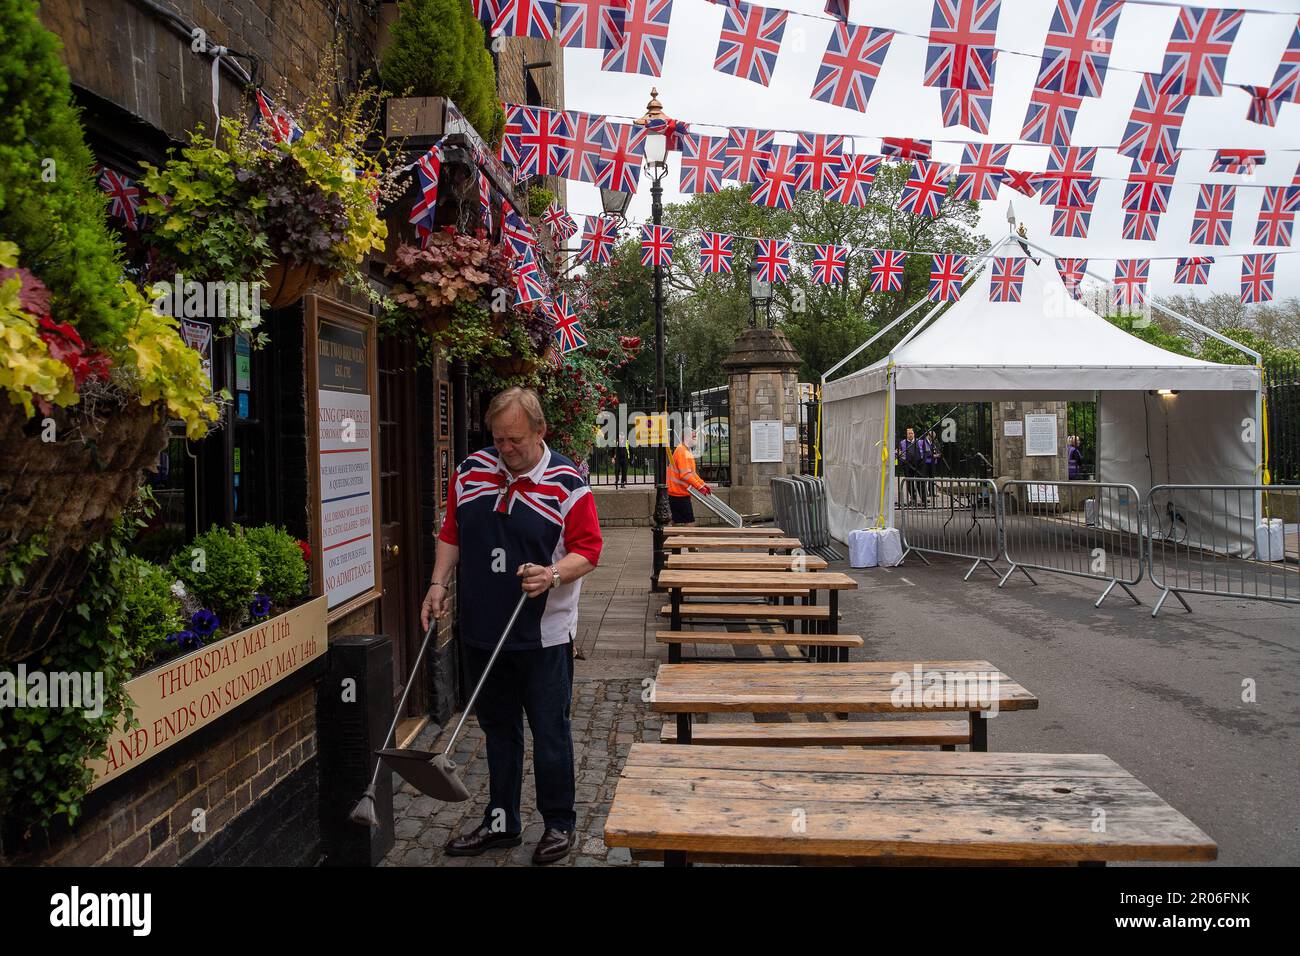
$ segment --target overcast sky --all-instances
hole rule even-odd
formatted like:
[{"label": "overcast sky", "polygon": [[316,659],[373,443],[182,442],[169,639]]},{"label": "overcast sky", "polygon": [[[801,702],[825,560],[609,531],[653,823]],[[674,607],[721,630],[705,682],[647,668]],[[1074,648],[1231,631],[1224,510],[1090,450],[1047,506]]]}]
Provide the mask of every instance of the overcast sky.
[{"label": "overcast sky", "polygon": [[[895,36],[865,114],[811,100],[809,94],[833,25],[830,21],[791,14],[770,88],[712,70],[724,10],[705,0],[675,0],[662,77],[600,71],[600,51],[568,48],[564,61],[566,109],[637,118],[644,112],[651,86],[657,86],[666,113],[691,123],[692,131],[714,133],[732,125],[854,135],[858,151],[877,152],[881,135],[996,143],[1018,141],[1055,0],[1003,0],[997,36],[997,47],[1033,55],[998,54],[990,135],[980,137],[964,127],[942,128],[938,90],[921,84],[932,5],[928,0],[851,0],[851,22],[909,31]],[[1089,257],[1091,270],[1110,276],[1114,258],[1223,254],[1223,249],[1188,245],[1198,182],[1289,184],[1300,160],[1300,104],[1283,105],[1275,128],[1247,122],[1248,96],[1234,84],[1269,85],[1300,11],[1299,0],[1254,0],[1238,5],[1207,0],[1201,6],[1274,10],[1283,15],[1249,12],[1235,40],[1222,97],[1192,97],[1178,142],[1183,153],[1168,212],[1161,217],[1157,243],[1122,241],[1121,197],[1131,161],[1108,148],[1099,153],[1093,174],[1114,179],[1100,183],[1088,240],[1050,237],[1051,209],[1004,186],[996,202],[984,202],[979,229],[991,239],[1005,234],[1008,199],[1034,239],[1062,256]],[[1073,145],[1115,146],[1122,139],[1144,70],[1159,72],[1178,8],[1131,1],[1121,15],[1102,98],[1085,100],[1074,128]],[[1265,148],[1269,156],[1252,180],[1207,172],[1215,149],[1222,147]],[[1255,224],[1263,189],[1238,189],[1230,251],[1253,252]],[[1300,254],[1279,255],[1274,298],[1300,295]],[[1208,294],[1203,287],[1173,286],[1174,261],[1151,263],[1152,292]],[[575,216],[600,212],[599,192],[591,185],[570,181],[568,203]],[[1210,273],[1210,291],[1238,292],[1240,259],[1217,260]],[[1048,149],[1041,146],[1016,146],[1011,153],[1011,168],[1044,170]],[[628,213],[634,222],[649,219],[649,184],[645,177]],[[766,5],[821,15],[824,0],[781,0]],[[673,153],[665,186],[665,202],[679,201],[677,155]],[[960,162],[961,142],[935,143],[934,159]],[[794,142],[794,135],[777,135],[777,142]]]}]

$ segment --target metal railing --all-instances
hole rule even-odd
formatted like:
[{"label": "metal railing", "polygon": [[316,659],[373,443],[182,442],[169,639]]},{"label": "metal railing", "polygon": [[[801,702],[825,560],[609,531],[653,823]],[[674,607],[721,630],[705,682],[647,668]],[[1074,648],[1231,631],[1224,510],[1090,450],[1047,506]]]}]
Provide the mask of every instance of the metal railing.
[{"label": "metal railing", "polygon": [[688,486],[688,491],[693,499],[699,502],[732,527],[741,528],[744,524],[743,516],[732,508],[716,494],[706,494],[699,491],[694,486]]},{"label": "metal railing", "polygon": [[999,501],[994,483],[988,479],[903,477],[898,480],[896,501],[900,518],[898,522],[904,548],[903,559],[914,552],[928,565],[927,553],[952,556],[973,562],[963,579],[967,580],[983,564],[997,575],[1001,573],[995,564],[1002,552]]},{"label": "metal railing", "polygon": [[1049,571],[1104,581],[1107,585],[1093,606],[1099,607],[1118,584],[1137,604],[1142,604],[1132,589],[1143,577],[1142,497],[1132,485],[1117,483],[1011,480],[1002,485],[1001,503],[1003,555],[1010,565],[998,583],[1001,589],[1017,569],[1036,585],[1030,570]]},{"label": "metal railing", "polygon": [[805,550],[829,560],[841,560],[844,555],[834,547],[829,525],[828,498],[823,479],[805,475],[798,476],[772,477],[771,488],[775,523],[787,533],[799,538]]}]

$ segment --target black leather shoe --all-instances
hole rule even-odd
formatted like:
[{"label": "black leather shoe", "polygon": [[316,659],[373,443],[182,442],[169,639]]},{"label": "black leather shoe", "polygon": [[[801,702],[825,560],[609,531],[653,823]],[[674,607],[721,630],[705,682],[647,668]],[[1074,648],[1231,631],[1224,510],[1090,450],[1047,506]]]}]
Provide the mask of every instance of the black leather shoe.
[{"label": "black leather shoe", "polygon": [[493,831],[488,825],[482,824],[468,834],[457,836],[446,845],[445,852],[447,856],[477,856],[490,849],[516,847],[523,841],[520,833],[510,834]]},{"label": "black leather shoe", "polygon": [[534,864],[543,865],[553,863],[563,859],[568,856],[576,841],[575,832],[552,828],[547,828],[543,834],[536,848],[532,858]]}]

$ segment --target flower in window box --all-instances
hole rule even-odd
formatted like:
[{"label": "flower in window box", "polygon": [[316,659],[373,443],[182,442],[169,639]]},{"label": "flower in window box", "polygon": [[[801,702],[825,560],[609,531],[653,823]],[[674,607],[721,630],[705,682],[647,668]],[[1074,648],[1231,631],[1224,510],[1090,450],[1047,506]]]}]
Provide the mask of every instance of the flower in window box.
[{"label": "flower in window box", "polygon": [[194,633],[201,637],[211,636],[219,626],[219,620],[215,613],[207,609],[201,609],[192,615],[190,625]]},{"label": "flower in window box", "polygon": [[260,619],[266,617],[270,614],[271,606],[271,601],[269,597],[263,594],[257,594],[250,606],[250,614],[253,619]]}]

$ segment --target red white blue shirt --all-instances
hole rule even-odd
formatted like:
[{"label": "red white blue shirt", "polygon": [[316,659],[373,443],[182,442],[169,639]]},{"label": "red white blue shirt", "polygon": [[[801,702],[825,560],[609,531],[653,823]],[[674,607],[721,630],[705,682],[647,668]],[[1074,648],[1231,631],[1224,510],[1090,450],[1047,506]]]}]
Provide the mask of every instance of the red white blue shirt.
[{"label": "red white blue shirt", "polygon": [[[438,538],[459,548],[461,637],[468,645],[488,649],[495,646],[522,593],[519,565],[530,563],[549,567],[573,552],[597,565],[603,542],[592,492],[570,460],[544,446],[541,458],[531,471],[517,478],[511,475],[493,446],[474,453],[461,462],[448,492],[445,516]],[[581,579],[547,591],[526,603],[503,649],[514,650],[556,646],[570,641],[576,631]]]}]

